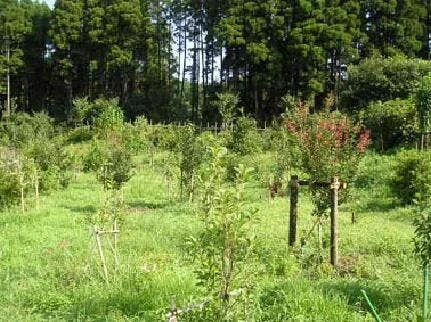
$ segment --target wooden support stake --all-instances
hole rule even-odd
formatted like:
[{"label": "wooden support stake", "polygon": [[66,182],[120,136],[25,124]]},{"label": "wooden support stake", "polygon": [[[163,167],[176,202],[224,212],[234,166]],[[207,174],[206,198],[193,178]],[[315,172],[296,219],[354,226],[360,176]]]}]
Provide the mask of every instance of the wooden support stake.
[{"label": "wooden support stake", "polygon": [[171,298],[170,310],[169,319],[168,317],[168,322],[177,322],[178,320],[177,321],[178,310],[176,304],[176,297],[174,294]]},{"label": "wooden support stake", "polygon": [[34,180],[35,198],[35,203],[36,209],[39,209],[39,175],[38,177],[37,172],[35,169],[34,174]]},{"label": "wooden support stake", "polygon": [[25,213],[25,206],[24,189],[24,176],[23,172],[20,172],[19,177],[20,184],[21,190],[21,203],[22,213]]},{"label": "wooden support stake", "polygon": [[119,266],[118,251],[117,253],[118,247],[118,233],[116,233],[118,230],[117,225],[117,221],[115,218],[113,223],[114,247],[114,256],[115,266],[117,267]]},{"label": "wooden support stake", "polygon": [[297,225],[298,209],[299,184],[299,179],[298,175],[292,175],[292,176],[290,184],[290,210],[289,233],[289,246],[294,246],[296,242]]},{"label": "wooden support stake", "polygon": [[99,231],[96,225],[94,227],[93,225],[93,230],[96,241],[98,252],[102,265],[103,272],[105,280],[106,283],[109,284],[108,279],[108,273],[106,261],[103,251],[102,246],[101,240],[100,236]]},{"label": "wooden support stake", "polygon": [[331,183],[332,198],[331,207],[331,248],[330,255],[331,263],[334,267],[338,265],[338,256],[339,258],[338,249],[338,202],[339,196],[340,182],[338,177],[333,177]]}]

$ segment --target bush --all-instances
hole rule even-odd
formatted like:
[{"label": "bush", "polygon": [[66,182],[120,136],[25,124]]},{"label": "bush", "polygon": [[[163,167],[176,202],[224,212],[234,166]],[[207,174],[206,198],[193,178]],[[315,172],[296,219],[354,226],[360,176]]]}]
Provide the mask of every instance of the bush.
[{"label": "bush", "polygon": [[419,129],[419,123],[414,101],[411,98],[403,100],[397,99],[384,102],[378,101],[369,104],[366,109],[360,112],[360,119],[366,127],[371,130],[373,141],[376,148],[383,150],[391,148],[402,143],[412,142],[416,139],[416,135]]},{"label": "bush", "polygon": [[131,155],[124,147],[120,146],[112,146],[106,151],[108,152],[103,159],[103,163],[98,170],[97,175],[99,182],[103,183],[105,189],[109,189],[120,190],[124,183],[126,183],[131,177],[132,164]]},{"label": "bush", "polygon": [[[431,75],[427,75],[429,76],[424,77],[422,81],[419,89],[416,94],[416,106],[419,116],[420,130],[422,134],[431,130]],[[429,140],[429,135],[427,135],[427,141]],[[429,142],[426,142],[428,146]]]},{"label": "bush", "polygon": [[17,203],[19,199],[20,193],[20,185],[18,176],[14,173],[17,169],[17,165],[16,161],[18,157],[19,158],[16,152],[12,150],[0,148],[0,209],[5,208]]},{"label": "bush", "polygon": [[349,68],[349,72],[348,89],[342,93],[342,105],[347,108],[363,108],[373,101],[386,101],[398,98],[402,99],[406,99],[416,91],[423,77],[431,72],[431,62],[426,60],[416,59],[408,59],[400,57],[386,59],[378,58],[372,58],[363,60],[359,65]]},{"label": "bush", "polygon": [[150,144],[149,139],[152,129],[149,124],[145,117],[138,117],[135,121],[133,125],[129,123],[125,123],[123,129],[123,136],[125,147],[130,151],[136,153],[140,151],[144,151],[148,148]]},{"label": "bush", "polygon": [[41,140],[45,140],[53,138],[56,132],[54,125],[53,119],[49,117],[47,113],[41,112],[31,115],[24,113],[16,113],[12,114],[8,121],[2,122],[0,125],[0,136],[5,143],[15,147],[22,147],[26,146],[32,142]]},{"label": "bush", "polygon": [[390,185],[392,191],[399,200],[404,205],[412,204],[417,201],[422,201],[431,195],[431,152],[421,152],[414,150],[403,150],[397,154],[396,158],[395,173]]},{"label": "bush", "polygon": [[123,126],[124,116],[123,112],[119,106],[117,99],[109,100],[104,100],[100,99],[95,101],[95,109],[99,112],[95,118],[95,124],[96,128],[100,134],[104,138],[108,138],[109,135],[113,133],[117,133],[121,131]]},{"label": "bush", "polygon": [[20,201],[21,195],[21,191],[25,194],[33,192],[36,170],[36,165],[34,160],[23,155],[22,152],[13,148],[0,148],[0,210],[16,204]]},{"label": "bush", "polygon": [[131,176],[131,172],[133,164],[130,151],[126,148],[121,140],[108,142],[94,139],[90,148],[83,160],[83,169],[87,172],[92,171],[96,172],[99,182],[103,183],[105,189],[110,189],[119,190],[125,182],[129,180]]},{"label": "bush", "polygon": [[90,128],[86,127],[82,126],[84,127],[79,127],[75,128],[66,134],[65,141],[68,143],[80,143],[84,142],[89,141],[93,138],[93,132]]},{"label": "bush", "polygon": [[[284,122],[288,130],[293,136],[299,148],[302,169],[309,175],[312,181],[323,182],[329,182],[333,176],[339,176],[343,182],[351,182],[355,176],[358,168],[360,158],[370,143],[369,132],[362,130],[361,126],[352,122],[347,116],[337,112],[333,112],[325,111],[311,115],[308,106],[302,102],[300,102],[287,111]],[[330,203],[330,196],[329,189],[311,185],[312,198],[315,208],[315,214],[319,215],[323,215],[329,207]],[[341,194],[342,198],[346,194]]]},{"label": "bush", "polygon": [[358,166],[358,170],[354,182],[355,188],[366,189],[372,189],[372,191],[387,192],[390,183],[395,172],[396,156],[390,155],[382,155],[372,151],[369,151],[361,160]]},{"label": "bush", "polygon": [[181,136],[184,130],[184,127],[180,127],[172,124],[165,126],[154,126],[153,130],[150,132],[148,137],[150,142],[156,147],[163,149],[168,149],[166,150],[174,151],[178,148]]},{"label": "bush", "polygon": [[71,168],[72,158],[63,148],[60,141],[56,140],[50,140],[52,141],[35,142],[25,153],[26,156],[34,160],[36,166],[41,173],[40,188],[42,190],[49,191],[67,187],[71,179],[70,168]]},{"label": "bush", "polygon": [[108,148],[105,142],[96,139],[92,139],[91,145],[86,155],[84,156],[83,161],[83,168],[84,172],[95,171],[96,171],[101,167],[104,162],[105,158],[105,156],[107,153]]},{"label": "bush", "polygon": [[241,117],[237,118],[233,128],[231,140],[229,144],[229,148],[235,152],[241,155],[246,155],[254,153],[258,153],[262,151],[263,145],[263,141],[261,136],[256,127],[256,122],[253,118],[249,117]]}]

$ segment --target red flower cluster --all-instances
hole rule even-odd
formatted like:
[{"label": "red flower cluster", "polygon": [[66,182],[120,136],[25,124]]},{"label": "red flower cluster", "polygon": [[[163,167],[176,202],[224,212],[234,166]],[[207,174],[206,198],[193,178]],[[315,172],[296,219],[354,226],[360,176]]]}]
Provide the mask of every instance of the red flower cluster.
[{"label": "red flower cluster", "polygon": [[359,154],[364,153],[370,143],[370,130],[363,131],[360,125],[354,124],[347,116],[334,112],[332,113],[327,111],[315,114],[310,114],[307,106],[301,102],[287,115],[284,121],[287,130],[291,133],[298,143],[302,156],[302,161],[304,169],[313,177],[317,179],[327,179],[334,174],[347,176],[349,173],[353,173],[357,165]]},{"label": "red flower cluster", "polygon": [[359,138],[357,146],[357,148],[359,152],[364,152],[371,143],[371,132],[370,130],[366,130],[362,132],[361,131]]}]

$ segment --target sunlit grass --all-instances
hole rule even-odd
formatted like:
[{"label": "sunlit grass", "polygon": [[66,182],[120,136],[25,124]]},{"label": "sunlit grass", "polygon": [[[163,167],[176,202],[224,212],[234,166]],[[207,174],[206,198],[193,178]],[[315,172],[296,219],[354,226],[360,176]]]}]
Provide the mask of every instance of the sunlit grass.
[{"label": "sunlit grass", "polygon": [[[179,307],[204,296],[201,289],[195,286],[194,265],[183,248],[186,238],[200,230],[188,201],[181,201],[175,195],[168,199],[167,184],[162,172],[161,155],[153,167],[143,158],[137,172],[123,190],[128,209],[119,240],[120,264],[116,269],[108,252],[110,284],[106,285],[101,274],[100,265],[86,216],[96,212],[102,203],[104,191],[93,175],[81,173],[67,189],[42,197],[40,209],[34,209],[30,199],[28,211],[23,215],[17,208],[0,214],[0,321],[40,321],[44,320],[93,321],[163,321],[168,310],[171,295],[176,295]],[[366,189],[359,191],[356,198],[359,203],[343,206],[340,213],[340,251],[343,267],[336,272],[329,266],[329,224],[325,223],[323,259],[325,263],[317,266],[315,233],[311,232],[303,249],[294,252],[287,247],[289,204],[288,197],[279,197],[270,200],[261,178],[264,172],[271,170],[270,157],[257,156],[247,161],[259,167],[259,173],[250,184],[248,193],[249,203],[259,209],[256,228],[255,260],[252,264],[256,273],[253,278],[255,302],[255,319],[262,321],[372,321],[360,290],[365,289],[385,321],[402,321],[415,320],[420,306],[420,276],[419,265],[412,254],[412,242],[411,209],[394,207],[389,197],[371,197]],[[299,237],[305,237],[313,225],[310,202],[305,188],[300,193]],[[353,225],[350,218],[352,209],[356,212],[357,222]]]}]

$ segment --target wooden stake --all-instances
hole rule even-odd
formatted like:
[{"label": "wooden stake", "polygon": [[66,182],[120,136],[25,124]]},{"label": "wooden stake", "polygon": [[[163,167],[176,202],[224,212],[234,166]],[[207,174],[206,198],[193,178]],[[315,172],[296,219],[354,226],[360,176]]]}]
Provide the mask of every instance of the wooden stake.
[{"label": "wooden stake", "polygon": [[21,189],[21,201],[22,213],[25,213],[25,207],[24,190],[24,175],[21,171],[19,174],[20,185]]},{"label": "wooden stake", "polygon": [[178,310],[176,304],[176,297],[174,294],[171,298],[170,311],[170,316],[169,314],[168,322],[176,322],[178,321],[177,317],[178,313]]},{"label": "wooden stake", "polygon": [[114,234],[113,232],[114,238],[114,249],[113,249],[115,265],[117,267],[119,266],[118,251],[117,253],[118,247],[118,239],[117,234],[116,232],[118,231],[117,226],[117,221],[118,220],[114,219],[113,228]]},{"label": "wooden stake", "polygon": [[298,175],[292,175],[291,181],[290,184],[290,210],[289,233],[289,246],[294,246],[296,242],[297,227],[298,207],[299,185],[299,179]]},{"label": "wooden stake", "polygon": [[339,193],[340,183],[338,177],[333,177],[331,183],[332,196],[331,209],[331,250],[330,255],[331,259],[331,263],[334,267],[338,265],[338,259],[339,255],[338,250],[338,205]]},{"label": "wooden stake", "polygon": [[35,203],[36,209],[39,209],[39,178],[37,174],[37,170],[35,170],[34,173],[34,180],[35,198]]},{"label": "wooden stake", "polygon": [[103,272],[105,280],[106,283],[109,284],[108,277],[108,273],[106,261],[105,257],[103,252],[101,239],[100,236],[99,231],[96,225],[93,226],[93,231],[95,236],[98,252],[102,265]]},{"label": "wooden stake", "polygon": [[171,178],[168,174],[167,178],[168,192],[168,200],[170,201],[172,200],[171,191]]}]

